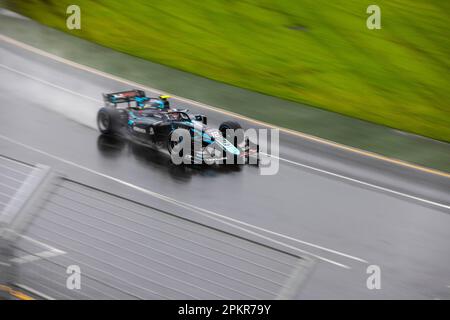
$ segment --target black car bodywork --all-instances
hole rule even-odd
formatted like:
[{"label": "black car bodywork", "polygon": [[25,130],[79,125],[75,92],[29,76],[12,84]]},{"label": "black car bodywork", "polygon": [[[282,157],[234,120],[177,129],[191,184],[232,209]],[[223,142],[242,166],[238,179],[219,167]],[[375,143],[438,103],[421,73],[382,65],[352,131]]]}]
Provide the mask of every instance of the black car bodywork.
[{"label": "black car bodywork", "polygon": [[[194,163],[241,164],[250,163],[259,165],[259,148],[257,144],[253,143],[242,134],[243,130],[237,122],[231,121],[224,122],[217,128],[208,127],[206,115],[190,115],[187,109],[171,109],[166,95],[155,98],[147,97],[143,90],[131,90],[119,92],[103,94],[105,106],[98,111],[97,120],[98,128],[102,134],[119,134],[137,142],[168,150],[171,155],[179,150],[175,147],[183,140],[180,136],[175,137],[174,132],[178,129],[185,129],[185,134],[189,134],[191,145],[190,152],[184,154],[180,153],[183,158],[184,163]],[[240,130],[239,134],[234,135]]]}]

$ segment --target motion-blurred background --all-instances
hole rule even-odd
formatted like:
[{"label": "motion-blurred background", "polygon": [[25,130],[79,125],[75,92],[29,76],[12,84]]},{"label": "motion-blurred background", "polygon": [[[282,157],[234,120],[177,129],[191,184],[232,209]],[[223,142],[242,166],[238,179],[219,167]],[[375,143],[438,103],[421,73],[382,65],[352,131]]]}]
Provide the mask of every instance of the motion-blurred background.
[{"label": "motion-blurred background", "polygon": [[[345,0],[328,1],[322,0],[206,0],[202,1],[152,0],[121,1],[117,0],[90,1],[82,0],[30,0],[26,1],[6,0],[3,5],[44,24],[126,53],[236,86],[295,101],[417,134],[448,142],[450,138],[450,60],[450,25],[450,2],[438,0],[391,0],[387,1]],[[68,30],[66,26],[66,7],[75,3],[81,8],[82,30]],[[375,4],[381,7],[381,30],[369,30],[366,26],[367,6]],[[269,111],[263,120],[287,127],[292,127],[287,118],[271,116]],[[242,114],[253,105],[241,105]]]},{"label": "motion-blurred background", "polygon": [[[435,0],[347,1],[267,0],[142,1],[0,0],[0,297],[51,299],[275,299],[449,299],[450,178],[449,2]],[[144,89],[149,96],[171,94],[171,106],[206,115],[210,126],[216,127],[224,121],[238,121],[244,129],[282,127],[279,136],[278,172],[264,177],[254,165],[239,168],[175,166],[167,155],[118,137],[101,135],[95,122],[102,94],[135,88]],[[67,287],[67,267],[77,265],[83,270],[82,291]],[[368,267],[374,264],[382,270],[382,290],[373,290],[367,285]],[[369,30],[366,24],[369,5],[378,5],[381,11],[381,30]],[[73,4],[81,9],[81,30],[69,30],[66,24]]]}]

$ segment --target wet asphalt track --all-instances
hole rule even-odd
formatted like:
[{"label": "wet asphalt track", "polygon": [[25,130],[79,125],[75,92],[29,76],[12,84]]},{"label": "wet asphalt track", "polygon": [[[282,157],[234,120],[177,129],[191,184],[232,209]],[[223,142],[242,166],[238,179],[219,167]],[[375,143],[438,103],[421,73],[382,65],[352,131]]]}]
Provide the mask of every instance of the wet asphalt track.
[{"label": "wet asphalt track", "polygon": [[[395,165],[289,135],[280,134],[280,157],[290,161],[281,161],[278,174],[270,176],[260,176],[256,167],[245,167],[239,170],[224,168],[184,168],[171,165],[169,157],[129,143],[102,139],[94,128],[96,111],[100,106],[101,93],[129,89],[127,85],[65,65],[0,41],[0,136],[0,153],[29,162],[46,164],[72,178],[130,196],[142,202],[158,202],[163,208],[173,205],[159,199],[152,199],[147,195],[86,171],[87,168],[192,205],[274,232],[270,234],[249,226],[244,227],[309,252],[320,259],[314,272],[297,298],[389,298],[450,299],[450,179]],[[380,265],[382,274],[382,290],[368,290],[366,286],[366,267],[371,264]],[[210,124],[217,125],[229,117],[174,100],[174,104],[208,116]],[[207,214],[202,215],[180,207],[179,213],[208,221]],[[49,154],[46,154],[18,145],[12,139]],[[355,180],[351,181],[325,172],[341,175]],[[248,123],[240,121],[244,127],[252,127]],[[60,159],[68,160],[80,166],[70,164]],[[324,170],[320,172],[304,165]]]}]

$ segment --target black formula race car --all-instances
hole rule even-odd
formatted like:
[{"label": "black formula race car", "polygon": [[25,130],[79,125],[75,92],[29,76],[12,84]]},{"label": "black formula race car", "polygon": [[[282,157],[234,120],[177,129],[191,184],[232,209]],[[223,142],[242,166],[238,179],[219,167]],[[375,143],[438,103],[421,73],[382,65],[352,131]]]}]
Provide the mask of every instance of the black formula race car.
[{"label": "black formula race car", "polygon": [[[169,96],[147,97],[144,91],[135,89],[127,91],[103,94],[105,106],[98,111],[97,118],[98,128],[102,134],[111,134],[124,136],[134,141],[154,147],[165,149],[172,155],[176,152],[178,157],[183,159],[183,163],[208,164],[254,164],[259,165],[259,145],[250,141],[245,135],[239,123],[232,121],[223,122],[218,128],[208,127],[206,116],[198,114],[193,115],[189,113],[187,109],[174,109],[170,107]],[[190,148],[185,147],[190,143]],[[184,144],[183,148],[179,147]]]}]

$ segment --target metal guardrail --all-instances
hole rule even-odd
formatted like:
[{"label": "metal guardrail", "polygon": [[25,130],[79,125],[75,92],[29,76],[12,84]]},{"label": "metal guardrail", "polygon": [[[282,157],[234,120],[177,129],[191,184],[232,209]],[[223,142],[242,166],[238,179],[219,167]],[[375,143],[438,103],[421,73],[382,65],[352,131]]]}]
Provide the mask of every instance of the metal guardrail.
[{"label": "metal guardrail", "polygon": [[[0,156],[0,185],[13,186],[8,181],[17,182],[0,216],[2,241],[8,245],[3,247],[11,257],[6,263],[12,265],[14,272],[7,281],[18,287],[37,293],[48,299],[217,299],[289,299],[295,297],[302,283],[311,271],[314,261],[307,257],[300,256],[188,219],[163,210],[122,197],[64,177],[53,175],[49,167],[41,166],[20,169],[1,163],[4,159]],[[77,265],[81,270],[81,290],[71,290],[66,287],[67,266]]]},{"label": "metal guardrail", "polygon": [[0,156],[0,213],[6,208],[8,204],[15,196],[17,192],[30,174],[33,170],[33,167],[6,157]]},{"label": "metal guardrail", "polygon": [[13,245],[29,220],[34,215],[29,210],[38,205],[38,201],[42,198],[46,183],[49,179],[50,171],[49,167],[40,165],[33,167],[10,158],[0,156],[0,297],[5,297],[21,299],[29,299],[30,297],[5,285],[13,283],[16,279],[16,270],[14,264],[15,255]]},{"label": "metal guardrail", "polygon": [[[4,239],[14,237],[26,224],[26,220],[31,218],[33,214],[27,214],[27,210],[32,210],[37,206],[36,201],[42,200],[44,190],[46,185],[51,178],[50,175],[50,167],[41,165],[36,165],[26,176],[19,188],[15,189],[15,193],[9,197],[8,201],[3,208],[0,214],[0,237]],[[12,178],[0,171],[0,175],[4,177],[12,180]],[[12,172],[10,167],[5,170]],[[14,179],[15,182],[19,182],[19,179]],[[6,185],[3,182],[2,185]]]}]

